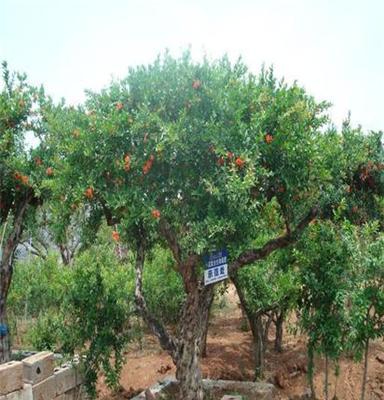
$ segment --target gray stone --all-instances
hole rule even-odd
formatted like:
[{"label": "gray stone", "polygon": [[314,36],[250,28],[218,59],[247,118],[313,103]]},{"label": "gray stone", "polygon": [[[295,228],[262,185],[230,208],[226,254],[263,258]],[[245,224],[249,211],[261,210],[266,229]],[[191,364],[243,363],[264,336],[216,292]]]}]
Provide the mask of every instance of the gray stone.
[{"label": "gray stone", "polygon": [[229,380],[212,380],[207,379],[203,380],[204,389],[210,390],[219,389],[225,392],[232,392],[241,393],[248,397],[252,399],[263,400],[272,400],[274,393],[274,385],[268,383],[260,382],[233,381]]},{"label": "gray stone", "polygon": [[[208,390],[213,390],[217,389],[226,392],[242,393],[250,400],[273,400],[273,397],[275,389],[274,385],[268,383],[258,382],[247,382],[223,380],[215,380],[203,379],[203,387]],[[167,377],[151,387],[149,389],[156,399],[160,393],[171,385],[176,384],[177,380],[173,377]],[[146,391],[144,391],[130,400],[146,400]],[[228,400],[232,398],[237,399],[243,397],[235,397],[231,396],[227,398]]]},{"label": "gray stone", "polygon": [[56,381],[54,376],[50,376],[50,377],[40,382],[32,387],[33,396],[33,400],[53,400],[56,396],[56,384],[55,386]]},{"label": "gray stone", "polygon": [[18,391],[13,392],[6,395],[6,400],[23,400],[22,397],[22,390],[18,390]]},{"label": "gray stone", "polygon": [[56,395],[60,395],[76,387],[76,372],[74,368],[69,367],[60,368],[60,369],[54,373],[56,388]]},{"label": "gray stone", "polygon": [[12,361],[7,363],[0,365],[0,396],[8,394],[16,391],[22,388],[23,384],[23,364],[18,361]]},{"label": "gray stone", "polygon": [[40,352],[27,358],[23,360],[24,372],[24,381],[27,383],[36,384],[46,379],[54,373],[54,357],[52,352],[46,352]]}]

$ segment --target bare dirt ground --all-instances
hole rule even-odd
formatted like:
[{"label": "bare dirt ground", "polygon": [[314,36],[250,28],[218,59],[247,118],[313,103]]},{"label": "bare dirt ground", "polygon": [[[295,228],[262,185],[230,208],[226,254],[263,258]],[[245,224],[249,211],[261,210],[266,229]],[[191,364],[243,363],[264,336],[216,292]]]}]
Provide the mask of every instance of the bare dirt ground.
[{"label": "bare dirt ground", "polygon": [[[221,310],[216,309],[210,323],[207,347],[207,358],[202,360],[202,369],[204,377],[214,379],[253,380],[253,367],[252,340],[250,332],[245,332],[241,329],[242,319],[237,296],[231,287],[226,298],[226,307]],[[104,400],[113,400],[128,399],[168,375],[174,375],[175,368],[170,357],[160,349],[155,338],[148,334],[144,338],[141,348],[136,344],[127,351],[127,360],[122,372],[120,383],[121,387],[118,393],[110,393],[101,379],[98,388],[99,392],[98,397]],[[284,339],[284,353],[276,353],[273,349],[273,331],[266,352],[266,380],[275,384],[277,388],[275,400],[288,400],[303,394],[308,386],[306,376],[306,356],[305,337],[291,334],[286,328]],[[360,395],[363,367],[363,363],[354,363],[352,359],[344,358],[340,362],[341,372],[337,383],[336,398],[335,394],[335,385],[336,379],[334,373],[330,371],[329,399],[342,400],[360,400]],[[371,343],[370,351],[366,400],[384,400],[384,342]],[[316,369],[315,384],[318,398],[323,399],[324,371],[324,362],[320,359],[316,359]]]}]

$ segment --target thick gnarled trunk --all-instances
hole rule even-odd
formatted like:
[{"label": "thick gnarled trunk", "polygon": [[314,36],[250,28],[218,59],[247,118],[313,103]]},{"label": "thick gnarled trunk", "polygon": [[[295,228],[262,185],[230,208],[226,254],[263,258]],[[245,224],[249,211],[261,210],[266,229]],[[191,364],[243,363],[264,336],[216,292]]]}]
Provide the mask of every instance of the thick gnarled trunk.
[{"label": "thick gnarled trunk", "polygon": [[177,370],[176,377],[179,382],[179,391],[180,399],[187,400],[202,400],[204,397],[201,372],[199,362],[202,345],[205,336],[209,315],[209,311],[213,298],[213,285],[204,287],[201,281],[195,275],[195,266],[193,266],[188,273],[184,274],[184,282],[187,293],[187,298],[184,306],[178,339],[178,351],[176,363]]},{"label": "thick gnarled trunk", "polygon": [[170,354],[176,366],[176,376],[179,382],[180,399],[187,400],[202,400],[204,397],[201,372],[199,363],[201,344],[205,333],[205,329],[208,319],[209,310],[213,299],[213,286],[204,287],[202,279],[197,276],[197,267],[195,258],[191,258],[190,262],[179,266],[179,269],[182,275],[186,294],[186,298],[181,319],[179,325],[179,330],[177,338],[172,337],[161,322],[153,317],[147,307],[142,291],[142,278],[145,255],[145,242],[143,240],[138,242],[136,260],[136,283],[135,296],[137,308],[143,318],[153,333],[159,340],[161,347]]}]

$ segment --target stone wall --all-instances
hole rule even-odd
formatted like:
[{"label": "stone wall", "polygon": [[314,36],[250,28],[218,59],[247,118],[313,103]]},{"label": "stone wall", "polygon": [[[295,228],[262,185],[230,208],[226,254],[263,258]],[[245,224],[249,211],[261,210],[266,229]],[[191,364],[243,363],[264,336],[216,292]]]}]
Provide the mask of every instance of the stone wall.
[{"label": "stone wall", "polygon": [[83,380],[81,375],[76,367],[72,365],[65,365],[55,368],[54,361],[54,355],[50,352],[41,352],[28,357],[21,361],[12,361],[8,363],[0,365],[0,400],[82,400],[87,398],[82,384]]}]

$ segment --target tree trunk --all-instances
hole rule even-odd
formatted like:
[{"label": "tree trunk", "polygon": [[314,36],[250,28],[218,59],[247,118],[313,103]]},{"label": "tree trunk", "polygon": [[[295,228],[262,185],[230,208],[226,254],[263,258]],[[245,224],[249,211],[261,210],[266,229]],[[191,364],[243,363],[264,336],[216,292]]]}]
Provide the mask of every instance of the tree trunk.
[{"label": "tree trunk", "polygon": [[325,377],[324,388],[324,392],[325,400],[328,400],[329,398],[328,392],[329,378],[329,358],[327,354],[325,357]]},{"label": "tree trunk", "polygon": [[17,237],[14,236],[15,231],[13,231],[2,249],[0,264],[0,364],[8,362],[11,356],[11,347],[10,334],[7,316],[7,300],[12,277],[13,271],[13,266],[14,254],[18,243],[18,239],[21,234],[21,230]]},{"label": "tree trunk", "polygon": [[364,400],[365,398],[366,385],[367,377],[368,362],[369,348],[369,339],[367,339],[365,344],[364,359],[364,364],[363,379],[362,383],[361,400]]},{"label": "tree trunk", "polygon": [[[5,248],[1,255],[3,255],[2,260],[0,264],[0,364],[10,361],[11,353],[11,348],[10,333],[8,324],[7,313],[7,300],[12,276],[13,268],[13,254],[17,246],[13,246],[13,249]],[[10,254],[10,257],[5,260],[4,257],[6,254]],[[10,243],[8,240],[8,246]]]},{"label": "tree trunk", "polygon": [[204,323],[208,318],[209,310],[213,297],[213,285],[204,287],[201,282],[195,276],[195,270],[193,266],[193,271],[189,274],[184,274],[184,282],[187,293],[187,298],[184,306],[182,318],[180,322],[180,330],[178,338],[178,348],[176,364],[176,377],[179,382],[179,393],[180,399],[187,400],[202,400],[204,397],[201,372],[199,362],[201,346],[201,341],[204,336],[205,327]]},{"label": "tree trunk", "polygon": [[207,357],[207,340],[209,325],[210,313],[213,302],[214,296],[212,291],[212,294],[209,306],[207,311],[203,317],[203,335],[201,341],[201,357],[203,358]]},{"label": "tree trunk", "polygon": [[315,370],[314,361],[314,353],[313,348],[311,344],[308,344],[308,377],[311,393],[311,399],[314,400],[316,399],[316,396],[314,382],[314,374]]},{"label": "tree trunk", "polygon": [[252,328],[253,338],[254,351],[255,369],[255,380],[263,379],[264,375],[264,364],[265,366],[264,359],[265,352],[264,339],[264,330],[262,320],[262,315],[256,315],[253,319],[251,324]]},{"label": "tree trunk", "polygon": [[11,345],[10,341],[8,324],[6,308],[6,302],[8,291],[9,290],[3,291],[3,282],[1,282],[0,287],[0,329],[0,364],[6,363],[6,362],[10,361],[11,355]]},{"label": "tree trunk", "polygon": [[136,278],[135,299],[138,310],[143,318],[154,334],[158,337],[161,347],[170,354],[176,366],[176,377],[179,382],[179,398],[185,400],[203,400],[203,389],[201,372],[199,364],[199,359],[201,347],[201,341],[203,337],[211,303],[213,299],[213,285],[205,286],[199,277],[197,265],[199,258],[196,256],[189,257],[187,261],[178,267],[179,271],[182,275],[186,296],[181,319],[179,323],[179,330],[177,339],[173,338],[167,331],[161,322],[155,319],[150,313],[146,305],[145,299],[142,292],[142,277],[145,255],[145,241],[141,235],[138,236],[142,238],[137,242],[137,254],[135,266],[136,274]]},{"label": "tree trunk", "polygon": [[266,318],[265,323],[262,325],[264,326],[263,333],[263,339],[264,343],[266,343],[268,342],[269,334],[270,327],[273,321],[273,317],[271,312],[268,312],[265,314]]},{"label": "tree trunk", "polygon": [[13,265],[15,252],[21,238],[25,216],[29,205],[33,197],[33,192],[28,192],[23,200],[17,205],[11,230],[7,238],[4,243],[4,233],[1,239],[0,248],[1,253],[0,256],[0,364],[4,363],[9,361],[11,356],[11,344],[7,316],[7,300],[13,272]]},{"label": "tree trunk", "polygon": [[262,379],[264,374],[264,363],[265,345],[264,347],[265,331],[262,321],[262,312],[251,312],[247,305],[244,294],[235,273],[231,277],[233,283],[234,283],[237,293],[239,297],[242,308],[245,312],[252,332],[254,351],[254,356],[255,380]]},{"label": "tree trunk", "polygon": [[284,312],[282,310],[280,313],[276,312],[276,319],[275,323],[276,329],[275,339],[274,346],[275,351],[279,353],[283,351],[282,345],[283,335]]}]

